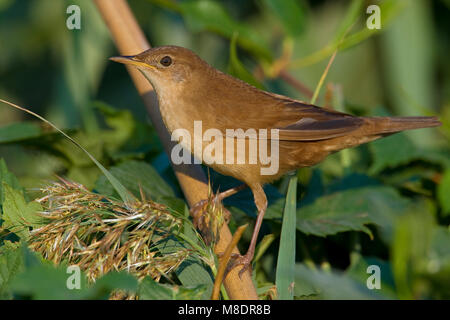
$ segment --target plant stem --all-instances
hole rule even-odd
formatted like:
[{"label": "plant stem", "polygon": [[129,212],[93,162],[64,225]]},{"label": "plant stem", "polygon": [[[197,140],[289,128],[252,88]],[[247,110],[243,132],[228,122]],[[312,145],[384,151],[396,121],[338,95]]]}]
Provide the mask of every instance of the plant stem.
[{"label": "plant stem", "polygon": [[211,296],[211,300],[219,300],[219,290],[221,286],[227,267],[229,261],[234,248],[235,248],[241,237],[246,228],[247,228],[248,224],[239,227],[234,234],[232,240],[225,251],[221,260],[214,284],[213,291]]},{"label": "plant stem", "polygon": [[[125,0],[95,0],[95,4],[103,17],[121,54],[125,55],[136,54],[151,48]],[[200,165],[172,165],[176,176],[187,201],[191,207],[200,201],[208,198],[208,186],[206,177]],[[146,106],[153,125],[158,134],[167,153],[169,154],[174,144],[171,140],[166,128],[162,121],[157,104],[156,94],[150,84],[136,68],[128,68],[131,77]],[[240,279],[237,270],[231,270],[224,279],[224,285],[229,295],[230,299],[258,299],[257,293],[252,281],[250,272],[245,272]],[[231,242],[232,236],[228,227],[225,223],[220,230],[220,239],[216,245],[215,252],[223,252],[229,243]],[[236,247],[234,253],[239,253]]]}]

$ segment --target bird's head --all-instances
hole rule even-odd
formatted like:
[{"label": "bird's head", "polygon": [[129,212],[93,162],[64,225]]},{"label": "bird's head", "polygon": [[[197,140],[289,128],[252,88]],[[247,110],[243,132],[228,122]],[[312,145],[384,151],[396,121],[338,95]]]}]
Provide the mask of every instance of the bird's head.
[{"label": "bird's head", "polygon": [[168,86],[181,85],[187,82],[191,82],[197,74],[203,70],[206,63],[202,60],[194,53],[186,48],[174,46],[163,46],[149,49],[135,56],[121,56],[111,57],[110,60],[121,63],[137,67],[151,83],[156,90]]}]

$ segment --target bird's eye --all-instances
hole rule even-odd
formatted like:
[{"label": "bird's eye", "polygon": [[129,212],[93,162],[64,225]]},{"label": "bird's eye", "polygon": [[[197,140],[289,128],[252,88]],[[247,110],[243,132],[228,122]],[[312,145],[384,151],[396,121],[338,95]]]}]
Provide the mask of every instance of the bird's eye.
[{"label": "bird's eye", "polygon": [[164,56],[160,61],[161,65],[165,66],[166,67],[170,66],[172,62],[172,61],[171,57],[167,56]]}]

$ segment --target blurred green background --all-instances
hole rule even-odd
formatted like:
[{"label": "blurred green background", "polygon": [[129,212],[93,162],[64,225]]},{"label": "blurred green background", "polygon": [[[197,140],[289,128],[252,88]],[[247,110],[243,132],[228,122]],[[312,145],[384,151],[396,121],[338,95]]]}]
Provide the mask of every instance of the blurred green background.
[{"label": "blurred green background", "polygon": [[[383,140],[333,155],[319,166],[298,171],[295,297],[354,298],[373,297],[365,288],[366,266],[374,263],[382,267],[383,287],[379,297],[398,298],[450,298],[450,146],[450,42],[450,2],[446,0],[327,1],[323,0],[278,1],[274,0],[220,1],[129,0],[129,4],[152,46],[179,45],[192,49],[213,66],[270,91],[309,101],[333,52],[338,51],[316,103],[359,115],[437,115],[443,123],[443,127],[399,134]],[[117,53],[101,17],[90,0],[57,1],[51,0],[28,1],[0,0],[0,97],[37,112],[73,136],[100,161],[123,179],[139,176],[129,165],[144,162],[152,165],[150,177],[157,173],[170,190],[162,192],[150,182],[147,189],[156,200],[160,196],[183,198],[171,169],[148,119],[145,108],[124,67],[107,59]],[[0,108],[0,156],[26,189],[30,200],[37,196],[33,189],[54,178],[55,172],[99,191],[113,193],[93,163],[67,141],[29,116],[2,104]],[[289,178],[285,178],[267,187],[270,205],[260,239],[265,238],[254,274],[261,294],[266,297],[276,278],[281,219]],[[234,213],[231,228],[253,219],[255,213],[250,194],[245,192],[232,198],[226,203]],[[381,8],[381,30],[368,30],[366,7],[377,3]],[[81,30],[68,30],[66,9],[72,3],[81,7]],[[236,182],[212,173],[213,185],[222,189]],[[241,247],[246,248],[251,233],[248,229]],[[138,188],[130,183],[126,186],[138,192]],[[292,77],[301,91],[290,84]]]}]

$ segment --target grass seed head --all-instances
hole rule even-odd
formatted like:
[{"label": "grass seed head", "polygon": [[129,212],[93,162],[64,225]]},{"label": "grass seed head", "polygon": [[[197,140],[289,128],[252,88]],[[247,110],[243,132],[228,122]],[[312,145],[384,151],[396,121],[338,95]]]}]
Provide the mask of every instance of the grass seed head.
[{"label": "grass seed head", "polygon": [[97,278],[110,271],[119,271],[123,270],[135,275],[140,279],[149,276],[158,281],[161,276],[165,276],[175,269],[191,254],[193,250],[177,248],[172,252],[162,254],[158,249],[158,245],[168,237],[179,232],[182,226],[182,219],[174,215],[166,206],[144,199],[128,205],[99,194],[90,192],[83,185],[62,179],[40,189],[45,195],[38,200],[45,210],[39,214],[49,222],[44,226],[31,231],[30,246],[33,250],[41,253],[45,258],[58,264],[64,261],[72,265],[78,265],[86,274],[89,280],[93,281]]}]

